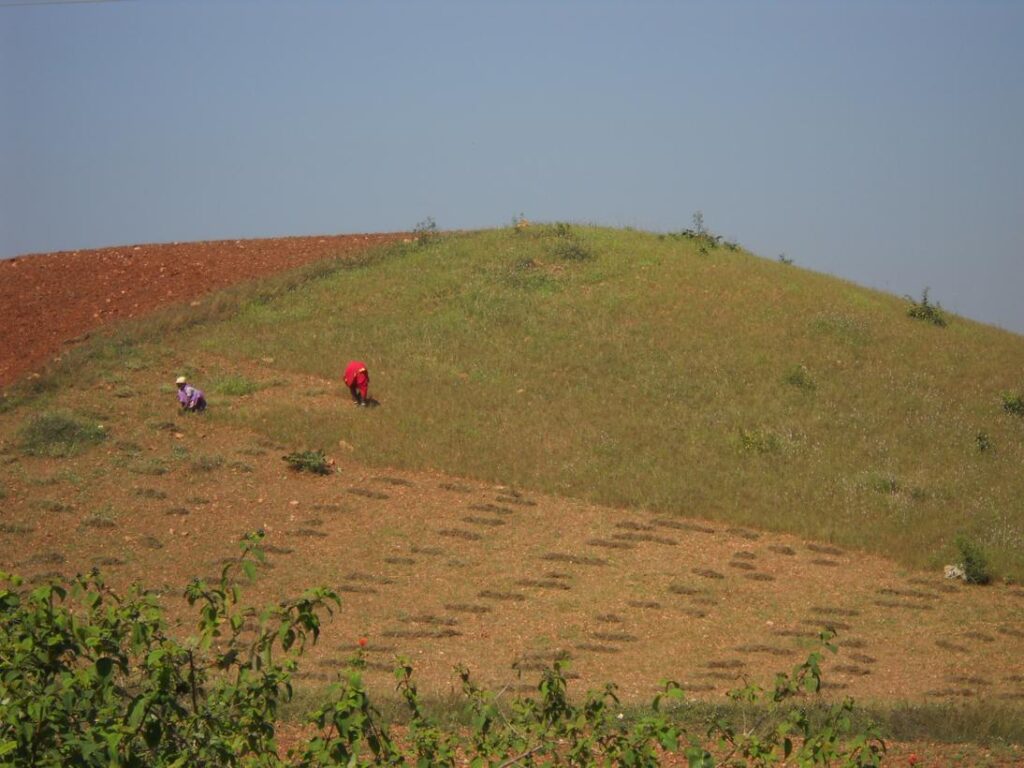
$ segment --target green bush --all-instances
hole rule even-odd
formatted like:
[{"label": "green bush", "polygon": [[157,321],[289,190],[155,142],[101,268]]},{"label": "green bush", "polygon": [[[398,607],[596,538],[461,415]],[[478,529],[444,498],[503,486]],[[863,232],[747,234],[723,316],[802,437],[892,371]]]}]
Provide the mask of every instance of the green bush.
[{"label": "green bush", "polygon": [[793,367],[787,374],[785,378],[786,383],[805,391],[810,391],[815,389],[816,385],[806,366],[800,364]]},{"label": "green bush", "polygon": [[303,471],[323,475],[331,474],[331,467],[322,449],[314,451],[308,450],[306,451],[299,451],[290,453],[282,457],[284,461],[288,463],[291,469],[298,471]]},{"label": "green bush", "polygon": [[1002,394],[1003,410],[1008,413],[1019,416],[1024,416],[1024,393],[1017,392],[1017,393],[1006,392]]},{"label": "green bush", "polygon": [[31,418],[20,430],[20,447],[25,454],[55,457],[67,457],[75,455],[93,445],[100,443],[106,439],[107,435],[102,425],[91,421],[84,420],[62,412],[46,412]]},{"label": "green bush", "polygon": [[428,216],[427,218],[417,223],[414,228],[413,233],[417,243],[422,246],[426,246],[435,242],[441,237],[436,222],[433,217]]},{"label": "green bush", "polygon": [[567,261],[584,261],[592,259],[594,255],[581,241],[570,224],[558,222],[549,230],[554,236],[551,248],[551,254],[556,258]]},{"label": "green bush", "polygon": [[905,297],[912,303],[907,312],[908,316],[931,323],[939,327],[944,327],[948,324],[940,305],[929,303],[928,296],[929,289],[925,287],[920,302],[915,301],[909,296]]},{"label": "green bush", "polygon": [[959,536],[955,542],[960,554],[962,567],[964,571],[964,579],[967,583],[983,585],[988,584],[991,580],[987,556],[981,546],[972,540],[964,536]]},{"label": "green bush", "polygon": [[[680,685],[667,681],[642,715],[624,719],[614,685],[587,694],[578,705],[569,697],[563,660],[543,672],[535,698],[511,698],[476,687],[465,668],[458,668],[470,724],[445,726],[428,714],[419,698],[409,662],[400,658],[394,676],[409,718],[400,742],[393,739],[362,681],[363,656],[357,654],[308,719],[314,731],[282,758],[275,735],[281,705],[292,698],[291,679],[307,646],[318,641],[322,613],[341,604],[333,590],[318,588],[259,610],[242,605],[232,574],[238,568],[252,580],[262,556],[259,533],[244,538],[241,558],[225,564],[217,584],[193,580],[184,596],[200,612],[196,634],[182,640],[170,633],[158,596],[135,585],[126,596],[113,592],[96,572],[74,580],[69,589],[54,583],[26,592],[17,577],[0,573],[0,656],[6,663],[0,682],[0,756],[4,765],[46,768],[69,765],[167,768],[185,766],[321,767],[332,766],[453,766],[467,758],[474,765],[659,766],[664,752],[684,754],[691,766],[781,764],[879,766],[886,747],[874,729],[855,730],[851,698],[830,707],[821,717],[809,717],[808,698],[821,690],[820,651],[815,651],[789,674],[779,674],[768,690],[751,684],[729,694],[738,703],[762,708],[763,718],[734,722],[720,710],[702,717],[691,734],[664,705],[684,698]],[[828,630],[820,636],[824,649],[835,652]],[[704,745],[720,750],[717,759]]]}]

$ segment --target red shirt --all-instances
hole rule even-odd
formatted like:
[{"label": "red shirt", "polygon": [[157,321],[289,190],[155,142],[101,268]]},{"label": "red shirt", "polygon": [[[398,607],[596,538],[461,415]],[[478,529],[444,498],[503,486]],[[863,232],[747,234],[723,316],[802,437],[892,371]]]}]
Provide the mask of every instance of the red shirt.
[{"label": "red shirt", "polygon": [[343,378],[346,385],[350,387],[358,387],[363,398],[367,398],[367,393],[369,378],[365,363],[358,361],[350,361],[346,367]]}]

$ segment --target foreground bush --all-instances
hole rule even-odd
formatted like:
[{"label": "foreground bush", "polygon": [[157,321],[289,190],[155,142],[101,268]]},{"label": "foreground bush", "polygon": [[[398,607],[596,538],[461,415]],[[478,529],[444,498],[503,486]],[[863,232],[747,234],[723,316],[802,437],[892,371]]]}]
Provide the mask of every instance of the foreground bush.
[{"label": "foreground bush", "polygon": [[[318,639],[321,614],[339,603],[336,593],[320,588],[259,611],[241,605],[239,591],[231,585],[231,572],[239,568],[251,578],[261,557],[258,534],[245,538],[242,559],[224,567],[218,586],[194,580],[185,596],[200,611],[197,633],[181,641],[170,636],[155,595],[136,587],[122,597],[107,587],[97,573],[75,579],[69,591],[53,584],[25,592],[18,578],[0,573],[0,766],[294,766],[451,766],[468,759],[473,766],[596,765],[657,766],[664,752],[683,752],[692,766],[777,764],[879,766],[884,747],[874,733],[852,733],[849,698],[812,724],[802,699],[820,689],[819,652],[788,674],[779,674],[770,690],[751,685],[730,694],[735,700],[760,705],[761,719],[738,726],[722,716],[710,716],[690,735],[662,704],[684,698],[679,685],[668,681],[643,716],[624,722],[613,685],[576,703],[569,698],[562,662],[543,673],[536,698],[520,698],[499,707],[499,695],[475,687],[466,669],[458,669],[471,726],[448,730],[423,710],[409,663],[400,660],[396,672],[398,689],[409,711],[409,724],[398,741],[391,735],[362,682],[359,655],[328,693],[325,703],[309,716],[317,732],[284,758],[279,755],[274,733],[280,704],[292,698],[291,677],[306,646]],[[704,744],[716,743],[721,754],[714,757]]]}]

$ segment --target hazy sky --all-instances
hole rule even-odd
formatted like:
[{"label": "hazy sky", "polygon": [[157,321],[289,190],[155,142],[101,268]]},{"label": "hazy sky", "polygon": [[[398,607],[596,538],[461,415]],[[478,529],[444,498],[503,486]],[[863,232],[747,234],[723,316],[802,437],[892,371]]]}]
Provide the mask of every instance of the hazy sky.
[{"label": "hazy sky", "polygon": [[136,0],[35,5],[0,0],[0,256],[128,243],[409,229],[429,215],[444,229],[505,225],[519,212],[534,220],[570,220],[664,231],[686,228],[699,208],[708,227],[771,259],[784,252],[798,264],[900,294],[919,295],[924,286],[947,308],[1024,334],[1024,2],[911,0],[787,2],[497,1]]}]

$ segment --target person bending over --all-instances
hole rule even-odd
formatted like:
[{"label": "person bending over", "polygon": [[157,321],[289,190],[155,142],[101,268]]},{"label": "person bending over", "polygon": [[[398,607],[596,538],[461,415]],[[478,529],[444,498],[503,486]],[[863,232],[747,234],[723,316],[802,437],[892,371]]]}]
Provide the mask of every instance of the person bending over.
[{"label": "person bending over", "polygon": [[204,411],[207,405],[203,391],[196,388],[188,384],[185,376],[180,376],[176,379],[177,391],[177,398],[183,411],[194,412],[200,412]]},{"label": "person bending over", "polygon": [[365,363],[358,361],[350,361],[346,367],[344,374],[344,382],[349,388],[354,403],[358,406],[367,406],[369,402],[368,393],[369,376]]}]

